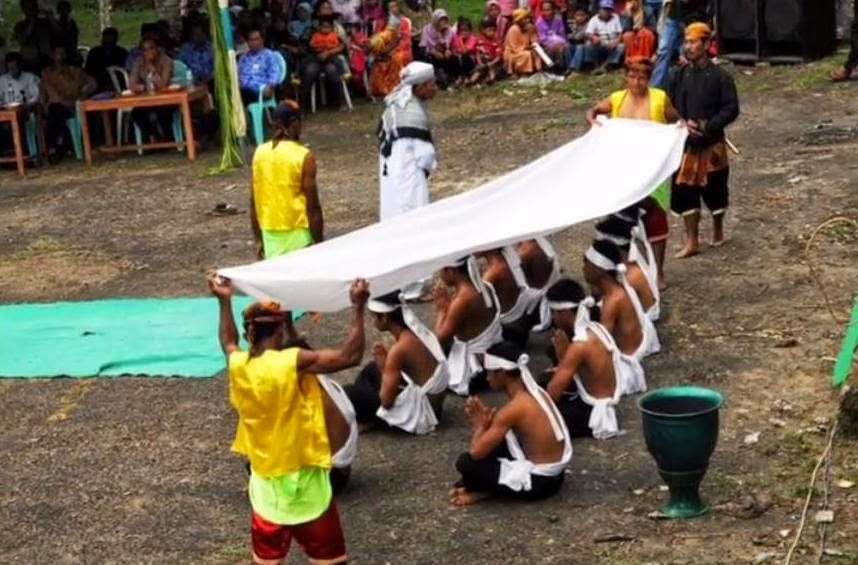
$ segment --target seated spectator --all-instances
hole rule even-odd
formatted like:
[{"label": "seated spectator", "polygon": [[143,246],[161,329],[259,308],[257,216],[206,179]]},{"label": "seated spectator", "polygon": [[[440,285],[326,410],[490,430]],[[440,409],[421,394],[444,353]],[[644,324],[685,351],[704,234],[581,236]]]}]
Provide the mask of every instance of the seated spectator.
[{"label": "seated spectator", "polygon": [[555,68],[565,68],[567,61],[571,61],[571,55],[567,57],[568,44],[563,19],[557,11],[553,0],[543,0],[541,14],[537,19],[535,26],[539,39],[540,44],[555,64]]},{"label": "seated spectator", "polygon": [[642,57],[650,60],[655,55],[656,45],[656,36],[654,32],[656,21],[649,6],[641,5],[642,0],[628,0],[625,10],[621,16],[621,22],[624,31],[622,37],[626,61]]},{"label": "seated spectator", "polygon": [[346,22],[357,19],[359,22],[358,14],[358,10],[360,6],[360,0],[331,0],[333,11],[341,15],[343,22]]},{"label": "seated spectator", "polygon": [[501,69],[502,63],[503,48],[497,37],[496,19],[488,15],[480,24],[480,33],[476,45],[476,66],[466,84],[473,85],[483,80],[489,85],[495,82]]},{"label": "seated spectator", "polygon": [[585,48],[585,62],[596,67],[597,72],[602,72],[609,67],[617,68],[623,61],[624,46],[621,41],[622,27],[619,17],[614,13],[614,0],[599,0],[599,9],[597,14],[591,18],[587,26],[586,31],[588,42]]},{"label": "seated spectator", "polygon": [[373,35],[369,41],[369,51],[374,59],[370,68],[369,83],[372,96],[385,97],[400,83],[400,71],[406,66],[404,62],[406,54],[402,51],[399,30],[399,20],[395,15],[389,14],[387,20],[387,28]]},{"label": "seated spectator", "polygon": [[151,40],[158,44],[159,33],[156,23],[150,23],[141,24],[140,35],[140,43],[135,47],[129,50],[125,65],[126,70],[130,72],[133,68],[135,64],[142,56],[142,43],[146,40]]},{"label": "seated spectator", "polygon": [[46,112],[46,139],[48,147],[48,160],[52,163],[58,162],[67,152],[70,146],[68,129],[65,122],[76,115],[76,105],[78,100],[85,99],[96,91],[96,80],[88,75],[81,68],[69,64],[66,48],[63,44],[58,44],[53,51],[53,64],[43,70],[42,95]]},{"label": "seated spectator", "polygon": [[23,71],[23,58],[19,52],[11,51],[4,56],[4,61],[7,72],[0,76],[0,104],[5,105],[16,103],[34,105],[38,103],[40,94],[40,80],[34,73]]},{"label": "seated spectator", "polygon": [[95,78],[98,92],[110,92],[114,89],[106,68],[112,66],[124,67],[125,63],[128,58],[128,51],[118,45],[118,32],[116,28],[109,27],[102,30],[101,44],[92,48],[89,53],[84,68],[86,73]]},{"label": "seated spectator", "polygon": [[66,54],[69,63],[80,66],[82,62],[78,53],[79,35],[79,30],[75,20],[71,17],[72,5],[68,0],[60,0],[56,5],[58,17],[57,24],[60,36],[60,40],[66,48]]},{"label": "seated spectator", "polygon": [[494,20],[495,25],[495,40],[501,44],[502,44],[505,37],[508,26],[509,18],[501,14],[501,3],[497,0],[488,0],[486,4],[485,18],[481,24],[488,19]]},{"label": "seated spectator", "polygon": [[310,3],[306,2],[300,2],[296,9],[296,17],[289,22],[287,30],[291,39],[297,42],[308,42],[312,31],[312,7]]},{"label": "seated spectator", "polygon": [[579,7],[574,11],[572,20],[567,21],[568,34],[567,35],[569,48],[567,53],[568,57],[568,69],[571,74],[580,71],[583,65],[587,41],[586,29],[589,21],[589,15],[585,9]]},{"label": "seated spectator", "polygon": [[178,53],[178,46],[176,40],[173,35],[170,22],[164,19],[161,19],[154,23],[154,28],[157,32],[157,40],[160,47],[163,52],[172,58],[176,57]]},{"label": "seated spectator", "polygon": [[238,67],[239,83],[242,100],[245,105],[259,101],[260,91],[264,98],[276,97],[276,89],[279,85],[280,73],[279,63],[274,52],[264,47],[264,38],[260,27],[252,27],[247,34],[247,41],[248,51],[238,60]]},{"label": "seated spectator", "polygon": [[[171,81],[173,66],[173,60],[161,51],[155,39],[142,40],[141,45],[142,56],[135,62],[129,76],[129,89],[136,93],[153,93],[168,87]],[[172,131],[172,121],[175,107],[144,107],[132,109],[132,119],[136,126],[140,128],[144,143],[152,139],[166,139],[168,133]]]},{"label": "seated spectator", "polygon": [[470,76],[476,65],[476,50],[477,38],[472,32],[472,25],[469,19],[464,17],[460,17],[457,22],[456,32],[454,36],[451,44],[453,52],[458,61],[458,71],[459,75],[456,81],[457,86],[461,84]]},{"label": "seated spectator", "polygon": [[401,13],[401,6],[398,0],[387,0],[384,6],[385,10],[385,25],[389,25],[387,19],[391,16],[398,18],[399,24],[397,30],[399,38],[399,43],[398,50],[401,61],[403,67],[413,61],[412,39],[413,33],[412,20]]},{"label": "seated spectator", "polygon": [[[538,21],[544,14],[542,10],[543,6],[543,0],[528,0],[528,6],[533,17]],[[567,11],[567,4],[566,0],[553,0],[554,10],[555,15],[559,15],[562,23]],[[565,28],[564,30],[564,37],[565,35]]]},{"label": "seated spectator", "polygon": [[452,50],[452,41],[455,34],[450,25],[450,20],[446,11],[442,9],[436,9],[433,13],[433,20],[423,28],[419,45],[423,53],[424,59],[435,67],[435,76],[440,88],[444,89],[458,77],[458,62]]},{"label": "seated spectator", "polygon": [[[354,16],[344,18],[347,41],[346,45],[348,53],[350,71],[356,80],[361,78],[367,69],[367,54],[369,50],[369,39],[364,32],[361,23],[355,14]],[[362,83],[359,79],[356,83]]]},{"label": "seated spectator", "polygon": [[386,21],[384,8],[379,0],[362,0],[361,4],[357,12],[359,17],[366,27],[366,33],[376,33],[386,27]]},{"label": "seated spectator", "polygon": [[[312,33],[309,44],[311,52],[324,61],[330,59],[337,70],[337,75],[343,77],[346,81],[350,80],[348,63],[345,56],[345,47],[339,35],[334,29],[334,23],[332,18],[328,16],[323,18],[319,21],[317,29]],[[339,54],[329,56],[329,54],[337,51]]]},{"label": "seated spectator", "polygon": [[340,32],[333,20],[333,15],[330,2],[323,0],[317,7],[319,32],[323,28],[340,37],[336,46],[315,51],[311,47],[306,57],[302,59],[301,68],[300,100],[302,106],[310,107],[310,101],[312,88],[315,82],[323,75],[325,91],[328,104],[333,107],[339,108],[343,87],[341,82],[344,69],[342,58],[345,52],[345,43],[342,38],[345,37],[345,32]]},{"label": "seated spectator", "polygon": [[213,45],[209,39],[205,22],[195,20],[190,29],[190,40],[181,46],[178,57],[188,68],[192,72],[195,84],[204,84],[213,89],[214,61]]},{"label": "seated spectator", "polygon": [[13,35],[19,47],[22,60],[22,69],[38,74],[43,66],[51,64],[51,49],[54,38],[59,37],[60,32],[56,22],[48,13],[39,9],[38,0],[20,0],[20,8],[25,18],[14,26]]},{"label": "seated spectator", "polygon": [[6,74],[6,68],[5,59],[7,52],[8,54],[8,49],[4,37],[0,34],[0,75]]},{"label": "seated spectator", "polygon": [[529,75],[542,70],[542,60],[534,50],[534,45],[538,44],[539,39],[535,29],[531,15],[526,9],[517,9],[513,14],[513,24],[509,29],[504,44],[504,65],[506,73],[513,79],[523,75]]}]

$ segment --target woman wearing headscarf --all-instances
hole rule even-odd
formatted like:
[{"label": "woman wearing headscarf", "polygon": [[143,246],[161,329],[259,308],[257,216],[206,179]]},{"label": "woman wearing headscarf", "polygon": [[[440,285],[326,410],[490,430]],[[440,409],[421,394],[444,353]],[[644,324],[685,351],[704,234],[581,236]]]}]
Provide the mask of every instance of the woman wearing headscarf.
[{"label": "woman wearing headscarf", "polygon": [[515,78],[520,75],[529,75],[542,70],[542,60],[533,48],[540,43],[529,10],[523,9],[518,9],[513,12],[513,24],[508,31],[504,44],[504,68],[511,78]]},{"label": "woman wearing headscarf", "polygon": [[452,41],[455,34],[450,24],[450,19],[446,11],[442,9],[436,9],[433,13],[432,22],[424,27],[421,35],[420,46],[424,59],[435,67],[435,72],[439,85],[443,89],[456,80],[460,73],[459,62],[452,49]]},{"label": "woman wearing headscarf", "polygon": [[400,19],[391,12],[387,17],[385,27],[370,38],[369,43],[369,51],[372,56],[372,64],[370,69],[369,84],[371,93],[375,96],[385,97],[399,84],[401,71],[408,62],[407,58],[411,55],[402,49],[402,39]]},{"label": "woman wearing headscarf", "polygon": [[496,37],[498,41],[503,42],[509,25],[510,17],[502,15],[502,6],[499,0],[488,0],[486,4],[486,18],[492,19],[496,25]]}]

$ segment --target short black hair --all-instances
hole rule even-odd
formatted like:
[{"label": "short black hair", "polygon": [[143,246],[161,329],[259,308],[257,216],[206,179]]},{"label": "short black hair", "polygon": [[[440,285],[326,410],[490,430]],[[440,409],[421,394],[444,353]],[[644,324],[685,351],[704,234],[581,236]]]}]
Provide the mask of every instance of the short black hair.
[{"label": "short black hair", "polygon": [[480,29],[497,28],[497,23],[496,19],[490,17],[486,17],[481,20],[480,25]]},{"label": "short black hair", "polygon": [[625,252],[629,252],[630,246],[631,234],[633,225],[616,216],[608,216],[595,225],[596,230],[602,233],[618,238],[630,240],[628,244],[617,244],[619,248]]},{"label": "short black hair", "polygon": [[400,290],[396,290],[389,293],[373,298],[375,300],[396,308],[396,309],[391,312],[384,313],[392,322],[402,326],[405,326],[404,318],[402,313],[400,295]]},{"label": "short black hair", "polygon": [[118,39],[119,35],[118,29],[114,27],[106,27],[101,32],[102,36],[108,35],[112,35],[114,37]]},{"label": "short black hair", "polygon": [[586,295],[582,286],[571,278],[563,277],[550,287],[546,293],[547,300],[553,302],[573,302],[578,303],[585,298]]},{"label": "short black hair", "polygon": [[5,62],[8,63],[12,62],[21,63],[22,59],[20,52],[16,51],[9,51],[5,56]]},{"label": "short black hair", "polygon": [[249,25],[247,28],[245,37],[249,37],[252,33],[257,32],[264,38],[265,36],[264,32],[261,26],[256,23],[252,24],[254,25]]},{"label": "short black hair", "polygon": [[472,30],[472,25],[471,21],[467,17],[461,16],[460,16],[457,21],[457,27],[458,29],[467,28],[468,30]]},{"label": "short black hair", "polygon": [[[519,358],[525,353],[524,348],[514,342],[505,340],[491,346],[486,352],[488,355],[492,355],[512,362],[517,363]],[[515,370],[506,371],[515,376],[520,376],[520,372],[518,369]]]},{"label": "short black hair", "polygon": [[59,11],[63,8],[67,8],[70,12],[72,9],[71,1],[70,3],[68,0],[59,0],[61,1],[57,2],[56,7],[57,11]]},{"label": "short black hair", "polygon": [[[620,265],[622,256],[619,247],[612,242],[604,240],[597,240],[592,242],[592,247],[599,253],[604,256],[612,262]],[[611,269],[609,272],[614,273],[617,271]]]}]

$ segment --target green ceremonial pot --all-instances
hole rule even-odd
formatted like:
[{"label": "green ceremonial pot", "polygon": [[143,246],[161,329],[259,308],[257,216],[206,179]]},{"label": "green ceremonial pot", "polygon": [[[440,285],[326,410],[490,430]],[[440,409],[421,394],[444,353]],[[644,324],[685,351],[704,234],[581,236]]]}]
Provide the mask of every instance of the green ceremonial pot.
[{"label": "green ceremonial pot", "polygon": [[719,410],[724,400],[720,393],[710,389],[692,386],[675,386],[650,391],[639,398],[638,406],[642,414],[643,432],[647,448],[656,461],[659,473],[669,488],[670,498],[661,511],[670,518],[688,518],[703,515],[709,507],[699,496],[699,486],[707,470],[709,459],[716,445],[719,431]]}]

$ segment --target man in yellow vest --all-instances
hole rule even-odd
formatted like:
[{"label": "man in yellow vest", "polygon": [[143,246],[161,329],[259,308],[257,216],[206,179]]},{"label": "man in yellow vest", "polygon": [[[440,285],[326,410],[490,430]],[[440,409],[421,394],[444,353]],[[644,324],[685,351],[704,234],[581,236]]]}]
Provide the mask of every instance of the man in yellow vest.
[{"label": "man in yellow vest", "polygon": [[301,112],[294,101],[284,101],[274,111],[275,132],[272,140],[257,147],[253,157],[250,205],[250,218],[258,259],[269,259],[323,241],[324,221],[316,181],[317,168],[315,158],[311,151],[300,142],[302,123]]},{"label": "man in yellow vest", "polygon": [[248,492],[252,510],[251,531],[254,564],[278,564],[286,557],[293,536],[311,561],[329,564],[344,563],[347,559],[344,538],[329,476],[332,465],[331,449],[326,429],[323,394],[316,374],[336,372],[360,364],[364,349],[364,308],[369,295],[367,282],[359,278],[349,288],[353,312],[346,340],[338,350],[282,349],[287,315],[275,302],[258,302],[247,307],[243,312],[245,336],[250,345],[248,352],[240,350],[231,304],[232,287],[229,281],[210,274],[208,280],[211,291],[218,299],[220,307],[219,338],[227,360],[231,404],[239,417],[232,450],[249,459],[251,471]]}]

